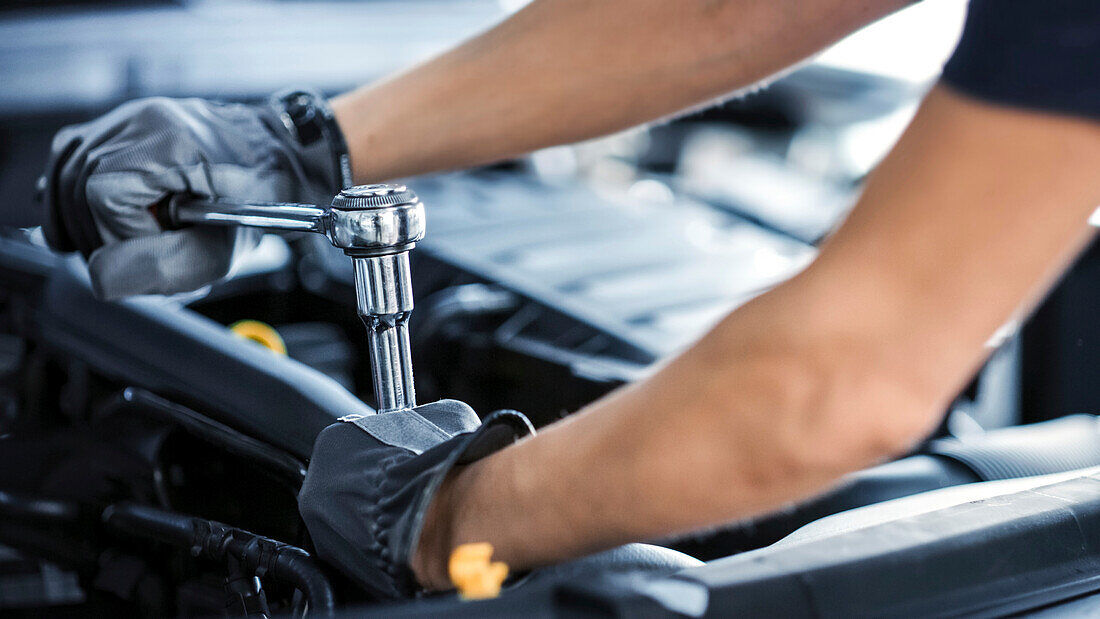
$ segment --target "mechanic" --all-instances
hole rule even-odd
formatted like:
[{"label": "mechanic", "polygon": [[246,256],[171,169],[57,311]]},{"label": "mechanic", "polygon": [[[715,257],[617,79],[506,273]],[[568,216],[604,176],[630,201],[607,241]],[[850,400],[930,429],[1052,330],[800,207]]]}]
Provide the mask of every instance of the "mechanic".
[{"label": "mechanic", "polygon": [[[804,272],[731,313],[697,343],[643,380],[615,392],[534,436],[521,414],[500,411],[479,424],[469,409],[453,401],[339,422],[320,434],[300,503],[319,553],[382,597],[450,587],[446,558],[462,542],[490,542],[497,558],[519,571],[631,542],[688,532],[764,512],[823,491],[848,473],[903,454],[935,428],[944,409],[989,354],[989,341],[1003,324],[1022,319],[1093,236],[1087,220],[1100,203],[1100,6],[1094,0],[972,0],[960,45],[898,144],[870,176],[853,212]],[[84,251],[97,294],[107,297],[190,290],[226,274],[247,237],[225,229],[162,231],[149,207],[177,191],[251,200],[324,200],[346,182],[348,158],[355,181],[372,182],[496,161],[538,148],[584,140],[688,110],[760,83],[861,27],[908,4],[902,0],[536,0],[498,26],[421,65],[331,101],[299,93],[259,107],[196,100],[151,99],[127,104],[100,119],[60,132],[47,172],[48,240],[59,249]]]}]

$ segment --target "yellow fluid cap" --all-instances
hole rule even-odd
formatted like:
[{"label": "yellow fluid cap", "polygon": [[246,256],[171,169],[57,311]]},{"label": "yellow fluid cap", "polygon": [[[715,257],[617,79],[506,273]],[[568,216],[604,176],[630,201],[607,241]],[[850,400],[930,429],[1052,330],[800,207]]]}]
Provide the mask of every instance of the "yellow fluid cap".
[{"label": "yellow fluid cap", "polygon": [[490,562],[494,547],[490,543],[483,542],[463,544],[454,549],[448,562],[448,574],[453,584],[463,599],[483,599],[497,597],[509,572],[507,564],[500,562]]},{"label": "yellow fluid cap", "polygon": [[237,336],[254,341],[268,349],[279,354],[286,355],[287,351],[285,342],[274,328],[262,321],[247,319],[236,322],[227,327]]}]

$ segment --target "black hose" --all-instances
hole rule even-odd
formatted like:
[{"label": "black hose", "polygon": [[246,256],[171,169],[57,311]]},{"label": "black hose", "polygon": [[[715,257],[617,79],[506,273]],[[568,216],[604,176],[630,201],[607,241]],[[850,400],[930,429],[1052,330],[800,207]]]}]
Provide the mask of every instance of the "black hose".
[{"label": "black hose", "polygon": [[40,524],[61,523],[72,523],[77,521],[80,515],[79,507],[74,503],[64,501],[24,496],[0,491],[0,516],[18,520],[30,520]]},{"label": "black hose", "polygon": [[335,598],[329,581],[314,559],[302,549],[217,522],[132,503],[120,503],[108,507],[103,513],[103,522],[118,535],[139,537],[187,549],[195,556],[200,556],[217,561],[224,561],[230,557],[258,577],[266,577],[289,584],[302,592],[312,612],[322,616],[333,616],[335,609]]},{"label": "black hose", "polygon": [[299,490],[305,475],[305,465],[298,459],[261,441],[248,436],[176,402],[170,401],[141,388],[128,387],[111,402],[111,408],[131,410],[175,423],[188,434],[257,465],[283,483],[295,493]]},{"label": "black hose", "polygon": [[14,548],[28,555],[69,566],[81,566],[94,565],[98,554],[87,540],[95,533],[82,525],[88,521],[80,516],[89,514],[76,503],[62,500],[28,496],[0,490],[0,544]]}]

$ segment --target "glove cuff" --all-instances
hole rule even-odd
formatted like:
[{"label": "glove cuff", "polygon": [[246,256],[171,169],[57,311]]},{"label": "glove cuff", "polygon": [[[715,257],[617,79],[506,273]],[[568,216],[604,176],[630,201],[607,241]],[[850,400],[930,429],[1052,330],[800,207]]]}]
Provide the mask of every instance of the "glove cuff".
[{"label": "glove cuff", "polygon": [[277,93],[271,97],[270,104],[281,122],[307,157],[324,163],[326,181],[337,190],[352,186],[353,182],[348,147],[330,106],[322,94],[308,89],[292,89]]},{"label": "glove cuff", "polygon": [[472,432],[459,435],[437,447],[449,451],[445,458],[432,468],[411,514],[410,526],[403,529],[401,535],[392,540],[395,562],[405,573],[410,582],[415,582],[408,566],[418,544],[429,507],[443,481],[455,466],[467,465],[489,456],[526,436],[535,434],[535,430],[527,417],[517,411],[503,410],[493,413],[484,419],[481,426]]}]

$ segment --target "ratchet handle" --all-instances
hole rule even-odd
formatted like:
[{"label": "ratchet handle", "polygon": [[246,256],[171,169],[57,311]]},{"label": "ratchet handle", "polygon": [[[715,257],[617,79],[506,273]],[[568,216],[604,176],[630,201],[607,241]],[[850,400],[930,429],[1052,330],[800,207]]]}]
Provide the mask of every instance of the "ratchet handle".
[{"label": "ratchet handle", "polygon": [[172,230],[194,225],[240,226],[289,231],[325,232],[327,227],[326,218],[328,210],[315,205],[291,203],[251,202],[240,202],[218,199],[203,198],[182,194],[177,194],[164,199],[154,207],[154,214],[163,229]]}]

